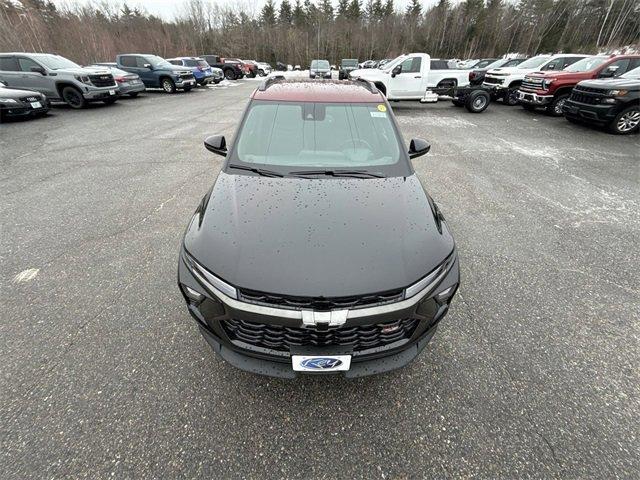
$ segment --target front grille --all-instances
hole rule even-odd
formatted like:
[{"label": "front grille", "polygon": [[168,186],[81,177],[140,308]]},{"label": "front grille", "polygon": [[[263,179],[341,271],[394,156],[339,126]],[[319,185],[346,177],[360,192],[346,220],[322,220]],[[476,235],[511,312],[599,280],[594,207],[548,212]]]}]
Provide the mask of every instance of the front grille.
[{"label": "front grille", "polygon": [[97,87],[104,87],[115,86],[115,82],[114,77],[110,74],[103,74],[99,75],[90,75],[89,78],[92,84]]},{"label": "front grille", "polygon": [[543,89],[542,88],[542,79],[537,79],[529,77],[525,77],[525,78],[521,85],[522,89],[539,90]]},{"label": "front grille", "polygon": [[194,78],[193,74],[191,73],[184,73],[179,75],[182,80],[189,80]]},{"label": "front grille", "polygon": [[485,76],[485,78],[484,82],[488,84],[502,84],[504,83],[504,79],[502,78],[498,78],[487,76]]},{"label": "front grille", "polygon": [[571,95],[570,100],[580,103],[586,104],[590,104],[595,105],[600,103],[600,97],[595,95],[582,92],[578,91],[574,88]]},{"label": "front grille", "polygon": [[40,97],[30,96],[26,97],[23,97],[18,100],[20,100],[24,102],[37,102],[42,100]]},{"label": "front grille", "polygon": [[288,352],[290,347],[307,346],[321,347],[330,346],[340,346],[351,347],[354,352],[385,346],[403,340],[408,340],[413,334],[419,321],[415,319],[408,318],[389,322],[372,325],[328,327],[322,329],[315,327],[291,327],[280,325],[257,323],[240,320],[229,319],[221,322],[223,328],[231,341],[241,342],[255,346]]},{"label": "front grille", "polygon": [[332,297],[328,298],[320,297],[303,297],[273,294],[243,289],[239,292],[240,296],[240,300],[249,303],[295,309],[305,309],[325,311],[340,309],[350,309],[381,305],[397,302],[403,299],[403,289],[397,289],[385,292],[375,294],[341,297]]},{"label": "front grille", "polygon": [[579,85],[574,88],[574,91],[588,92],[597,94],[604,95],[608,92],[608,89],[603,89],[590,87],[582,86]]}]

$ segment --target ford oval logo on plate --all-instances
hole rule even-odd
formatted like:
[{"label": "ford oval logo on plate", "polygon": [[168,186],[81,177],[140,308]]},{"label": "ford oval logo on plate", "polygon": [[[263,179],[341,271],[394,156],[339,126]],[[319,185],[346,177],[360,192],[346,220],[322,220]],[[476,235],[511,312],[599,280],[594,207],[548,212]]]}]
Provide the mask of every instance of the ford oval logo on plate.
[{"label": "ford oval logo on plate", "polygon": [[295,371],[321,372],[336,371],[342,371],[349,370],[350,367],[351,355],[338,355],[316,356],[292,355],[292,366]]}]

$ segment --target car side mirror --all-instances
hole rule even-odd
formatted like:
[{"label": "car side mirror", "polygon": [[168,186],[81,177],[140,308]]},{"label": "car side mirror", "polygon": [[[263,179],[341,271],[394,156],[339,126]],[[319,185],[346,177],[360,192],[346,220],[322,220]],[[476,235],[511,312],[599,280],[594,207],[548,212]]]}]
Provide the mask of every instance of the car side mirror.
[{"label": "car side mirror", "polygon": [[411,140],[409,149],[408,154],[410,159],[417,158],[424,155],[430,151],[431,146],[425,139],[415,138]]},{"label": "car side mirror", "polygon": [[391,73],[391,76],[394,77],[402,72],[402,65],[396,65],[398,66],[394,67]]},{"label": "car side mirror", "polygon": [[31,66],[30,71],[36,73],[40,73],[41,75],[46,76],[46,72],[44,68],[40,66],[35,66],[37,67],[32,67]]},{"label": "car side mirror", "polygon": [[205,148],[210,151],[214,153],[222,156],[226,156],[227,152],[225,136],[221,135],[213,135],[206,138],[204,142]]},{"label": "car side mirror", "polygon": [[148,69],[151,70],[153,69],[152,65],[148,63],[145,63],[143,66],[143,67]]},{"label": "car side mirror", "polygon": [[618,68],[618,66],[609,66],[601,72],[600,77],[603,78],[610,78],[614,76]]}]

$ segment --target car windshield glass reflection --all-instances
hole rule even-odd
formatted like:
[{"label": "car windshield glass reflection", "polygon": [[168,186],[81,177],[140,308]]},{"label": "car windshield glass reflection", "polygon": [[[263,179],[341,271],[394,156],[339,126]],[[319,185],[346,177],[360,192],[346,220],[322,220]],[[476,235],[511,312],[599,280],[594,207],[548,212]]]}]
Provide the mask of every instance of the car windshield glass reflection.
[{"label": "car windshield glass reflection", "polygon": [[[260,164],[266,168],[283,167],[285,172],[307,168],[337,168],[362,169],[379,172],[381,167],[404,163],[394,125],[385,104],[339,104],[306,102],[302,103],[287,102],[283,103],[255,101],[252,106],[242,127],[231,161],[238,161],[251,165]],[[402,165],[403,173],[407,165]]]}]

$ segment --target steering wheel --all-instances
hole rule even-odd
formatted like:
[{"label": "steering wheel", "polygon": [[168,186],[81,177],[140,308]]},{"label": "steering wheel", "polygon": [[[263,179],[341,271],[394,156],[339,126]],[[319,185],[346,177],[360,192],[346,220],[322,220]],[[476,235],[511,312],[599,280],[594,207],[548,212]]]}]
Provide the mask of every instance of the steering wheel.
[{"label": "steering wheel", "polygon": [[374,150],[370,144],[366,141],[362,139],[358,138],[356,139],[351,139],[343,141],[340,145],[340,150],[344,150],[348,148],[355,148],[355,144],[359,144],[363,146],[370,151],[373,152]]}]

